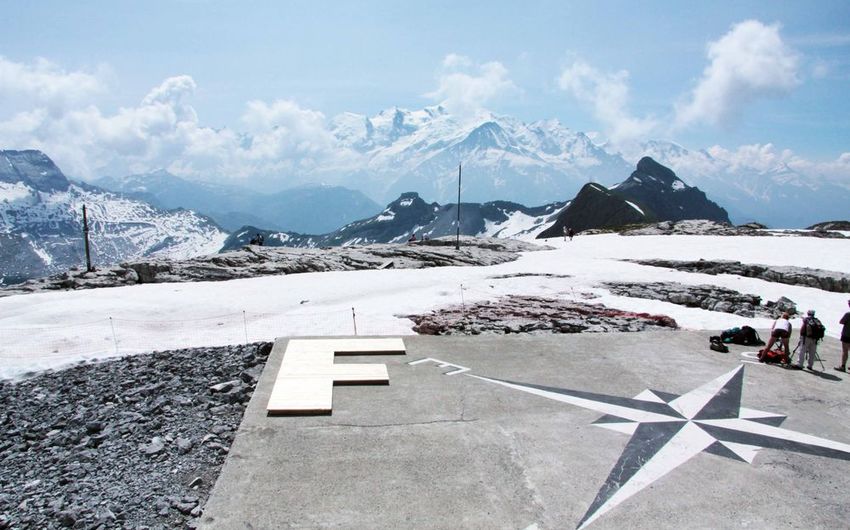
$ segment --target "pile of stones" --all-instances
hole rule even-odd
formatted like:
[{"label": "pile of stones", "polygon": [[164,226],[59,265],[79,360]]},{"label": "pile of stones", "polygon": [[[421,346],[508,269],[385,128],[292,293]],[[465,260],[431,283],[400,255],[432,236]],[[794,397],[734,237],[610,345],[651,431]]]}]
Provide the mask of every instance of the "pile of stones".
[{"label": "pile of stones", "polygon": [[711,285],[688,285],[670,282],[636,283],[625,282],[619,283],[610,282],[603,284],[610,292],[619,296],[658,300],[684,306],[720,312],[731,313],[746,317],[778,318],[785,310],[794,315],[797,311],[795,303],[784,297],[774,302],[761,303],[761,296],[741,293],[733,290]]},{"label": "pile of stones", "polygon": [[45,373],[23,381],[0,383],[0,528],[193,528],[223,463],[271,348],[271,343],[258,343],[249,345],[188,349],[134,356],[98,363],[81,364],[65,370]]},{"label": "pile of stones", "polygon": [[627,260],[643,265],[673,269],[686,272],[692,272],[713,275],[728,274],[761,279],[772,282],[818,288],[826,291],[846,293],[850,292],[850,274],[842,272],[787,266],[771,266],[756,264],[745,264],[738,261],[711,260],[684,261],[655,259],[649,260]]},{"label": "pile of stones", "polygon": [[423,335],[463,335],[523,333],[536,334],[602,332],[628,332],[677,328],[676,320],[664,315],[653,315],[645,313],[635,313],[608,308],[604,306],[549,298],[526,296],[512,296],[463,306],[453,306],[433,311],[426,314],[408,316],[415,324],[413,331]]}]

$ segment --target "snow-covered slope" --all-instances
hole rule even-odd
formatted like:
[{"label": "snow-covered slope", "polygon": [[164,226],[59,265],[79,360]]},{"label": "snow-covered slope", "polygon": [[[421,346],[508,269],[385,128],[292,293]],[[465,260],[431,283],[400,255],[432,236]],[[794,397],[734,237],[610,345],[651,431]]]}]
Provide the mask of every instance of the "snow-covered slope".
[{"label": "snow-covered slope", "polygon": [[39,151],[0,151],[0,267],[0,283],[11,283],[63,271],[73,266],[85,266],[82,211],[83,204],[87,207],[92,265],[101,266],[144,256],[158,256],[184,258],[217,252],[227,235],[210,220],[188,210],[163,211],[140,201],[126,199],[90,186],[70,183],[48,157]]},{"label": "snow-covered slope", "polygon": [[[695,285],[710,284],[772,300],[786,295],[802,310],[815,308],[833,342],[840,333],[839,319],[847,309],[847,294],[724,274],[714,276],[646,266],[624,260],[634,259],[713,260],[736,260],[767,265],[810,266],[813,254],[822,258],[817,265],[824,270],[843,271],[850,260],[850,240],[803,237],[744,237],[664,235],[629,237],[609,234],[578,236],[571,242],[559,237],[544,241],[555,250],[524,253],[517,261],[489,267],[447,267],[291,274],[217,282],[147,284],[123,287],[0,297],[0,377],[15,377],[29,370],[60,366],[84,358],[115,356],[115,339],[121,354],[167,349],[273,339],[280,336],[350,335],[354,333],[352,308],[356,308],[356,327],[362,335],[404,335],[413,333],[411,321],[405,316],[451,305],[469,304],[514,295],[551,297],[595,303],[622,310],[670,315],[685,329],[712,331],[747,324],[762,330],[771,326],[770,318],[753,318],[615,294],[605,287],[605,282],[659,282]],[[822,353],[825,363],[838,362]],[[91,309],[81,317],[79,307]],[[108,317],[115,319],[114,335]],[[799,319],[793,320],[794,329],[799,330]]]}]

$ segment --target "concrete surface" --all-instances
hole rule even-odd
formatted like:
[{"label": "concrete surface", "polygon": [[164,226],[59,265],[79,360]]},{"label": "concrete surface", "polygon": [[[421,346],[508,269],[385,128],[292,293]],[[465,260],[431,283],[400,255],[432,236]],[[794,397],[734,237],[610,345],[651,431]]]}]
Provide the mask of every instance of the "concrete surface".
[{"label": "concrete surface", "polygon": [[[583,524],[593,528],[846,528],[850,519],[847,487],[850,470],[850,435],[847,375],[833,370],[840,353],[838,342],[829,338],[819,349],[828,371],[818,374],[747,362],[755,349],[732,345],[726,354],[710,351],[707,338],[715,332],[670,332],[534,336],[404,337],[406,356],[355,356],[335,359],[337,363],[386,363],[390,378],[389,386],[335,386],[332,416],[272,417],[265,410],[281,354],[270,357],[200,521],[202,529],[338,528],[576,528]],[[689,419],[654,420],[660,409],[685,411],[701,398],[720,420]],[[722,446],[710,437],[739,436],[741,432],[717,426],[737,420],[778,435],[770,439],[749,433]],[[740,416],[766,416],[754,422],[722,415],[737,382],[742,383]],[[637,428],[598,411],[616,407],[615,416],[646,415]],[[538,386],[511,387],[494,379]],[[675,426],[675,433],[665,438],[664,426]],[[564,389],[561,395],[540,387]]]}]

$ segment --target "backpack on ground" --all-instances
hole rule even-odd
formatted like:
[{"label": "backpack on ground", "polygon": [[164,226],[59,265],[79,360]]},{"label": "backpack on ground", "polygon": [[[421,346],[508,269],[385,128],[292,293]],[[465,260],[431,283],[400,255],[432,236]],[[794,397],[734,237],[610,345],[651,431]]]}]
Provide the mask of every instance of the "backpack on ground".
[{"label": "backpack on ground", "polygon": [[759,361],[763,363],[771,363],[790,364],[790,359],[787,353],[783,351],[775,349],[769,350],[760,350],[758,356]]},{"label": "backpack on ground", "polygon": [[746,326],[731,328],[722,332],[720,337],[722,342],[727,343],[732,343],[742,345],[764,345],[765,343],[760,338],[757,332],[754,328],[744,325]]},{"label": "backpack on ground", "polygon": [[823,339],[825,335],[825,326],[815,317],[806,317],[804,324],[804,336],[815,339],[817,342]]}]

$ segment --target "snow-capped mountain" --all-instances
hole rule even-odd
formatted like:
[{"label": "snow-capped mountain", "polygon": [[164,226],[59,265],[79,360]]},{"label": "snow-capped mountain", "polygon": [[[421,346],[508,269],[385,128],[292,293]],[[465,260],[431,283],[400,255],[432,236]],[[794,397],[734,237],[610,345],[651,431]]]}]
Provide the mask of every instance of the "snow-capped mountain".
[{"label": "snow-capped mountain", "polygon": [[583,133],[571,131],[556,120],[541,121],[527,124],[513,118],[484,112],[470,120],[461,120],[437,106],[415,111],[393,108],[372,117],[348,113],[335,117],[331,123],[331,130],[343,146],[360,152],[368,162],[358,180],[374,194],[389,198],[408,190],[416,190],[426,198],[448,203],[457,193],[458,162],[463,161],[463,197],[471,201],[506,199],[527,204],[542,204],[571,196],[588,180],[612,183],[628,171],[630,166],[621,156],[608,153]]},{"label": "snow-capped mountain", "polygon": [[92,265],[101,266],[144,256],[158,256],[184,258],[217,252],[227,236],[214,222],[189,210],[164,211],[137,200],[126,199],[92,186],[70,183],[48,156],[36,150],[14,151],[0,151],[0,283],[8,284],[63,271],[73,266],[85,266],[82,212],[83,204],[87,207]]},{"label": "snow-capped mountain", "polygon": [[[425,201],[415,192],[405,192],[377,215],[348,224],[333,232],[321,235],[307,235],[294,233],[269,231],[247,226],[233,233],[226,241],[222,251],[236,249],[247,244],[257,234],[263,235],[265,246],[313,247],[357,245],[376,243],[404,243],[414,234],[417,239],[457,235],[457,204],[442,205]],[[486,203],[461,203],[460,234],[482,237],[533,237],[551,223],[567,203],[558,202],[536,207],[527,207],[507,201],[495,201]]]},{"label": "snow-capped mountain", "polygon": [[331,119],[330,128],[341,147],[359,153],[359,165],[341,173],[340,185],[361,189],[372,196],[388,200],[407,190],[417,190],[424,198],[442,203],[453,201],[457,191],[458,163],[463,162],[463,199],[472,201],[509,200],[525,204],[541,204],[574,196],[585,183],[595,182],[608,186],[622,179],[640,158],[647,156],[674,170],[685,183],[702,189],[728,210],[734,222],[759,221],[775,227],[802,227],[824,220],[846,217],[846,205],[850,199],[850,184],[832,182],[820,175],[806,174],[782,162],[766,167],[711,155],[707,150],[692,150],[668,141],[650,141],[625,155],[606,145],[596,144],[587,134],[571,130],[554,119],[527,123],[514,118],[483,111],[472,119],[461,119],[436,106],[414,111],[392,108],[370,117],[346,112]]}]

